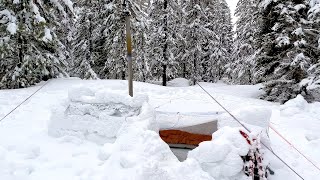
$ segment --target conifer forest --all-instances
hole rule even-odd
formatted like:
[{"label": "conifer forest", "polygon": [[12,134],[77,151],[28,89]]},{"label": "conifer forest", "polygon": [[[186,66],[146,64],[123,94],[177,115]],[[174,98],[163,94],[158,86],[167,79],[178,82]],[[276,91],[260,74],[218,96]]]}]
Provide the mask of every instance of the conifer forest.
[{"label": "conifer forest", "polygon": [[197,82],[216,82],[220,80],[231,84],[248,85],[262,83],[265,93],[261,98],[270,101],[283,103],[301,94],[309,101],[320,101],[320,0],[239,0],[234,14],[236,18],[233,23],[230,8],[225,0],[0,0],[0,89],[8,89],[25,88],[50,79],[64,77],[78,77],[82,79],[127,79],[127,58],[125,16],[124,12],[129,10],[132,35],[134,80],[144,82],[160,82],[165,86],[168,81],[177,78],[187,78],[191,84]]}]

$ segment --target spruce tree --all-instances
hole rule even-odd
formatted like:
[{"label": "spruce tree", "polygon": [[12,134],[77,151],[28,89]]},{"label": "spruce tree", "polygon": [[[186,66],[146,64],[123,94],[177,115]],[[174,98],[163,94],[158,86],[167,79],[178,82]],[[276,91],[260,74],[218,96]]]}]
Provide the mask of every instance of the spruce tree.
[{"label": "spruce tree", "polygon": [[[96,36],[93,40],[94,44],[96,44],[96,52],[93,70],[98,74],[99,78],[106,79],[125,79],[126,77],[127,60],[126,55],[125,23],[125,19],[124,12],[125,8],[122,1],[108,0],[104,0],[102,6],[101,11],[100,11],[98,19],[101,20],[96,31],[101,36]],[[127,0],[126,5],[131,15],[130,20],[132,34],[133,44],[133,59],[134,63],[144,61],[143,54],[142,42],[145,36],[143,31],[144,25],[142,22],[142,12],[139,5],[136,1],[131,0]],[[139,71],[134,72],[139,74]],[[137,76],[135,73],[134,75],[136,78]]]},{"label": "spruce tree", "polygon": [[98,1],[86,0],[78,0],[76,3],[76,10],[77,16],[75,25],[75,29],[72,32],[73,37],[72,40],[72,56],[74,60],[73,65],[71,68],[71,74],[75,76],[79,77],[83,79],[97,79],[98,77],[92,68],[92,67],[95,62],[93,57],[94,55],[94,49],[93,36],[97,34],[93,34],[94,29],[97,28],[98,22],[97,16],[99,12],[98,5]]},{"label": "spruce tree", "polygon": [[306,1],[300,0],[292,2],[287,0],[273,1],[264,1],[266,0],[260,2],[262,26],[258,36],[262,39],[258,39],[260,46],[259,52],[256,58],[254,73],[254,83],[265,82],[265,88],[266,93],[264,97],[266,100],[284,102],[295,97],[297,94],[304,93],[299,83],[304,79],[308,77],[308,70],[318,53],[318,49],[311,46],[314,37],[310,35],[309,30],[310,25],[307,20],[308,14],[308,10],[310,7]]},{"label": "spruce tree", "polygon": [[233,49],[231,60],[232,62],[230,63],[227,71],[232,83],[241,84],[252,84],[252,71],[253,67],[252,62],[255,56],[255,53],[257,49],[255,45],[256,38],[258,30],[258,8],[256,0],[240,0],[237,5],[235,15],[238,18],[236,22],[236,28],[235,43]]},{"label": "spruce tree", "polygon": [[225,64],[229,61],[232,42],[232,28],[230,10],[225,1],[223,0],[209,1],[187,0],[184,8],[185,16],[185,22],[183,36],[185,40],[185,52],[182,58],[186,65],[185,69],[188,73],[189,78],[193,79],[193,82],[198,81],[202,81],[215,82],[221,78],[225,70]]},{"label": "spruce tree", "polygon": [[209,1],[207,7],[205,11],[206,17],[207,19],[205,27],[211,31],[206,33],[210,36],[211,46],[207,49],[210,56],[210,60],[211,64],[206,65],[207,71],[206,69],[206,74],[210,76],[209,81],[216,81],[221,79],[226,70],[225,68],[226,64],[230,62],[230,57],[232,49],[232,41],[233,43],[232,37],[233,35],[230,9],[225,0],[218,0],[214,1]]},{"label": "spruce tree", "polygon": [[304,79],[300,84],[304,90],[305,90],[306,94],[305,96],[310,100],[320,101],[320,1],[318,0],[312,0],[309,2],[310,8],[308,12],[308,21],[309,21],[311,26],[310,26],[308,31],[307,31],[311,37],[310,40],[310,46],[314,49],[319,49],[313,54],[313,58],[311,58],[312,63],[309,69],[308,70],[308,78]]},{"label": "spruce tree", "polygon": [[148,62],[151,70],[150,74],[153,79],[158,79],[162,78],[162,85],[166,86],[166,84],[168,77],[174,78],[173,77],[177,76],[178,72],[177,64],[178,60],[177,56],[180,54],[179,43],[182,43],[179,40],[180,25],[181,19],[177,10],[179,9],[178,2],[173,0],[154,0],[148,12],[148,16],[150,20],[148,35],[149,37],[148,43],[148,47],[147,51],[149,54]]},{"label": "spruce tree", "polygon": [[200,5],[200,1],[196,0],[187,0],[184,8],[185,14],[185,30],[183,36],[186,42],[185,48],[185,52],[182,58],[186,65],[186,71],[188,72],[188,76],[190,76],[186,78],[192,79],[193,83],[197,81],[201,81],[204,73],[204,70],[202,65],[202,61],[206,54],[203,48],[202,42],[206,41],[205,34],[206,36],[204,25],[204,21],[205,17],[204,12]]},{"label": "spruce tree", "polygon": [[[55,31],[59,20],[56,13],[65,13],[62,4],[58,1],[30,1],[26,0],[14,1],[5,0],[0,2],[2,20],[0,26],[1,33],[0,54],[1,52],[0,88],[16,88],[27,87],[41,81],[60,76],[66,76],[65,70],[67,65],[66,59],[60,59],[61,51],[61,42]],[[66,0],[62,3],[72,4],[70,1]]]}]

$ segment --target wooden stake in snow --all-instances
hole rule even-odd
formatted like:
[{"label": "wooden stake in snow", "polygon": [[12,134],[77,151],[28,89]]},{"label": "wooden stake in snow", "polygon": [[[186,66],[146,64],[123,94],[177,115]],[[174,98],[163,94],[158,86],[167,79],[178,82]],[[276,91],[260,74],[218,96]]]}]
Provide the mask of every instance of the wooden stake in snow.
[{"label": "wooden stake in snow", "polygon": [[128,9],[127,8],[126,4],[126,0],[124,0],[124,11],[126,27],[126,37],[127,51],[128,69],[128,82],[129,94],[132,98],[133,96],[133,76],[132,59],[132,43],[130,27],[130,13]]}]

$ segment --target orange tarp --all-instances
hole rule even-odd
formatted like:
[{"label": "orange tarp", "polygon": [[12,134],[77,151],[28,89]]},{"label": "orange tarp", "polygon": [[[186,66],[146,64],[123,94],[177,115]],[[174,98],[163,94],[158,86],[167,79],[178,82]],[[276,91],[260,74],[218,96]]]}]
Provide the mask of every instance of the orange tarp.
[{"label": "orange tarp", "polygon": [[160,132],[160,136],[164,142],[165,141],[168,144],[182,144],[198,146],[201,142],[205,141],[209,141],[212,140],[212,136],[210,135],[208,135],[194,134],[178,130],[161,130]]}]

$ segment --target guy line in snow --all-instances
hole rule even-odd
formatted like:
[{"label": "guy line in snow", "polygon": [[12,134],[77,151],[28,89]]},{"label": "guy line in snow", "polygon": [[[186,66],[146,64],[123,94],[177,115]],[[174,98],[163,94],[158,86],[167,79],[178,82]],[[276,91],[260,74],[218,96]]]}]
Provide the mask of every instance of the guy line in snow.
[{"label": "guy line in snow", "polygon": [[[236,121],[245,129],[250,133],[252,132],[242,123],[228,110],[215,98],[204,88],[196,81],[196,84],[207,94],[224,110]],[[281,158],[272,150],[262,142],[260,143],[268,150],[277,158],[293,172],[299,177],[303,180],[304,180],[304,178],[290,166]]]},{"label": "guy line in snow", "polygon": [[49,80],[39,88],[29,96],[23,101],[19,104],[13,109],[2,118],[0,119],[0,123],[10,115],[22,105],[37,93],[42,89],[48,84],[50,84],[48,83],[52,81],[50,80]]},{"label": "guy line in snow", "polygon": [[290,141],[286,139],[282,134],[281,136],[281,133],[276,130],[273,126],[269,125],[270,128],[279,136],[288,144],[294,149],[302,156],[314,166],[314,167],[320,171],[320,168],[305,155],[299,150],[291,143],[290,142]]}]

